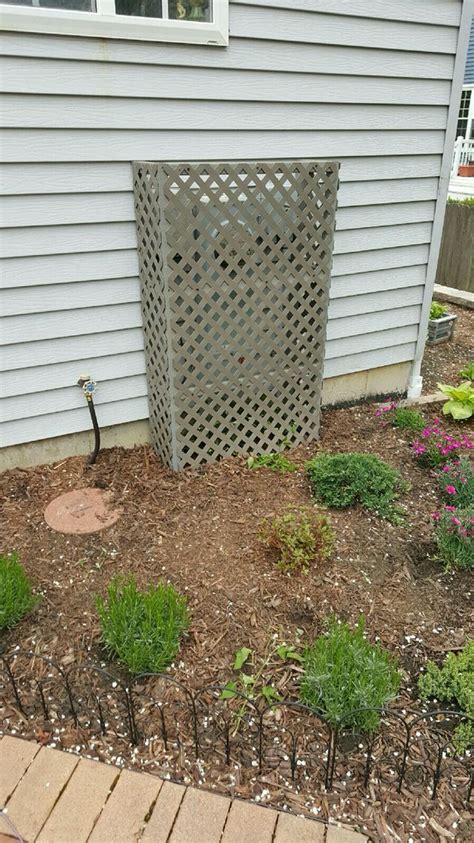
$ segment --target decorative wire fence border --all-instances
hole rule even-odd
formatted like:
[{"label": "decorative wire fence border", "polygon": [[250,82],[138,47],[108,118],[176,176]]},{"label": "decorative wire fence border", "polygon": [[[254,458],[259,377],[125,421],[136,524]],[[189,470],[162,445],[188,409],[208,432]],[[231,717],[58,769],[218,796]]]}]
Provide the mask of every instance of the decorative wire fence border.
[{"label": "decorative wire fence border", "polygon": [[[138,712],[145,701],[157,711],[161,738],[166,753],[170,748],[171,741],[165,712],[172,704],[136,688],[143,682],[162,682],[167,690],[178,690],[186,702],[191,726],[188,738],[196,761],[200,760],[204,744],[200,730],[200,720],[219,722],[218,705],[226,706],[221,694],[228,686],[214,684],[191,690],[182,683],[167,674],[147,673],[124,679],[99,666],[86,664],[65,669],[51,658],[30,651],[16,650],[8,655],[0,651],[0,672],[4,673],[12,693],[11,701],[5,700],[6,705],[13,703],[26,720],[37,713],[28,711],[20,681],[14,674],[15,661],[21,657],[39,661],[49,672],[42,680],[29,676],[30,687],[35,686],[43,717],[48,722],[53,707],[51,697],[47,698],[47,686],[53,679],[61,685],[74,728],[81,728],[80,716],[86,711],[91,715],[90,705],[84,707],[82,697],[78,695],[72,675],[78,671],[90,678],[90,694],[94,701],[97,735],[119,734],[107,723],[106,710],[112,691],[117,695],[115,704],[122,702],[126,727],[126,739],[133,748],[139,746],[143,738],[138,725]],[[431,778],[431,799],[435,799],[447,759],[463,768],[469,778],[464,802],[470,803],[474,781],[473,751],[460,756],[453,752],[452,739],[440,725],[441,717],[445,723],[474,723],[474,718],[461,712],[449,709],[430,710],[411,717],[393,709],[365,707],[348,711],[335,728],[305,704],[295,701],[276,701],[261,706],[241,692],[235,691],[232,699],[250,708],[250,714],[243,717],[239,715],[236,729],[236,712],[229,711],[229,716],[220,718],[219,736],[222,742],[226,764],[230,767],[232,760],[233,739],[241,735],[241,727],[253,727],[258,775],[263,775],[265,766],[265,738],[270,729],[265,721],[269,714],[276,709],[305,715],[327,730],[326,749],[321,754],[324,770],[324,788],[330,792],[334,785],[338,753],[345,757],[351,752],[341,748],[341,738],[349,733],[344,726],[355,714],[372,712],[391,720],[399,726],[400,733],[396,740],[402,748],[395,788],[401,794],[415,737],[420,738],[419,728],[424,726],[436,741],[436,758]],[[375,758],[375,747],[381,733],[377,731],[371,735],[357,736],[366,748],[363,777],[364,788],[368,787]],[[291,747],[288,757],[292,782],[295,778],[299,764],[298,753],[299,737],[287,728],[282,730],[289,738]],[[107,685],[100,693],[93,686],[92,678],[101,680]],[[213,707],[204,701],[207,694],[216,695]],[[179,748],[182,744],[178,734],[175,739]]]}]

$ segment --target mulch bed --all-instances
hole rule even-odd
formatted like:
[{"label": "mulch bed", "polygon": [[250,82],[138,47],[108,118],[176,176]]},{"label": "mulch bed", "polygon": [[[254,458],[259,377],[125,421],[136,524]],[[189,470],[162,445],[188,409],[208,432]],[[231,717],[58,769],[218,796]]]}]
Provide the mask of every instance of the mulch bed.
[{"label": "mulch bed", "polygon": [[[324,619],[332,612],[354,624],[363,611],[369,635],[397,654],[405,678],[400,704],[407,712],[421,710],[415,694],[416,676],[428,656],[440,661],[449,650],[460,648],[473,633],[472,574],[460,571],[446,573],[435,557],[431,514],[439,505],[430,472],[418,466],[410,454],[410,437],[375,418],[373,405],[323,411],[320,441],[294,449],[287,454],[300,468],[295,474],[278,475],[266,469],[249,470],[244,459],[236,458],[176,474],[163,467],[149,446],[101,452],[96,467],[88,467],[83,457],[32,469],[7,472],[0,477],[0,491],[3,507],[3,549],[16,550],[42,599],[37,610],[1,639],[6,650],[16,647],[50,656],[66,667],[89,662],[107,664],[101,647],[94,601],[115,574],[133,573],[142,586],[165,577],[188,596],[192,624],[171,675],[193,689],[230,680],[235,651],[244,645],[263,655],[274,634],[282,641],[311,640],[322,632]],[[442,780],[437,799],[431,803],[426,781],[404,787],[400,796],[375,778],[366,794],[358,784],[336,782],[333,793],[307,786],[301,775],[296,784],[276,773],[258,777],[253,768],[230,771],[191,763],[181,748],[181,764],[167,756],[160,741],[151,739],[133,750],[121,737],[94,738],[52,719],[24,718],[13,705],[0,706],[0,727],[24,735],[110,761],[219,788],[324,819],[338,819],[356,824],[377,840],[428,841],[472,839],[473,821],[457,788]],[[282,575],[256,537],[261,520],[311,500],[303,462],[319,451],[373,451],[399,470],[412,487],[401,500],[407,511],[406,523],[398,527],[360,509],[330,512],[337,540],[332,557],[306,575]],[[115,505],[124,511],[117,524],[99,533],[73,536],[53,532],[44,521],[44,508],[58,494],[91,485],[112,491]],[[464,310],[457,325],[457,342],[427,350],[425,366],[429,390],[434,380],[450,380],[468,359],[466,326],[473,317]],[[297,671],[284,667],[275,674],[283,695],[297,700]],[[423,410],[427,419],[435,417],[440,405]],[[447,421],[442,427],[452,432],[460,428]]]}]

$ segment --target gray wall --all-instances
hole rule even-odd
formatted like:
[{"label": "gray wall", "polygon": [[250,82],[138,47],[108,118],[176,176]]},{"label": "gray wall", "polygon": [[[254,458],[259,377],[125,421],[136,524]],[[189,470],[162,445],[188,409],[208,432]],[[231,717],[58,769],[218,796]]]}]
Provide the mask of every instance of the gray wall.
[{"label": "gray wall", "polygon": [[102,426],[147,417],[147,407],[130,160],[136,159],[277,158],[334,158],[342,160],[339,205],[325,371],[325,378],[413,359],[435,211],[462,0],[245,0],[230,3],[231,46],[223,48],[9,33],[3,36],[2,74],[3,161],[2,192],[4,315],[2,445],[8,445],[88,429],[89,420],[80,391],[72,386],[83,369],[100,381],[98,416]]}]

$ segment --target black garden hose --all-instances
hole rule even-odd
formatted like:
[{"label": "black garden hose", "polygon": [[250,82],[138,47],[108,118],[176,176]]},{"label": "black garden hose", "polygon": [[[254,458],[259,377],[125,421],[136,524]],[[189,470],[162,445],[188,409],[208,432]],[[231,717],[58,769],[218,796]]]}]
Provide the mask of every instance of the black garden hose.
[{"label": "black garden hose", "polygon": [[76,383],[82,390],[87,402],[93,426],[95,440],[94,449],[88,459],[88,464],[91,465],[95,464],[100,448],[100,430],[95,409],[93,398],[93,394],[96,389],[96,383],[91,379],[89,375],[81,375]]},{"label": "black garden hose", "polygon": [[94,431],[95,441],[94,450],[90,455],[88,461],[90,466],[91,465],[95,464],[100,448],[100,429],[98,423],[94,404],[92,396],[90,396],[87,401],[92,422]]}]

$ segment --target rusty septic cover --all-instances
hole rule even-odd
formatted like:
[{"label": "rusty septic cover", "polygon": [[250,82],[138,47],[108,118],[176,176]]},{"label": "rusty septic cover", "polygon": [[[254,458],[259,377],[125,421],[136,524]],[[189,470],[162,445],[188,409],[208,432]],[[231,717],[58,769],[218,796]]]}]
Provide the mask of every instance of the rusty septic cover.
[{"label": "rusty septic cover", "polygon": [[54,530],[65,533],[82,534],[96,532],[112,525],[117,521],[121,514],[120,510],[110,508],[112,493],[98,488],[83,488],[62,495],[53,500],[46,508],[44,516],[47,523]]}]

